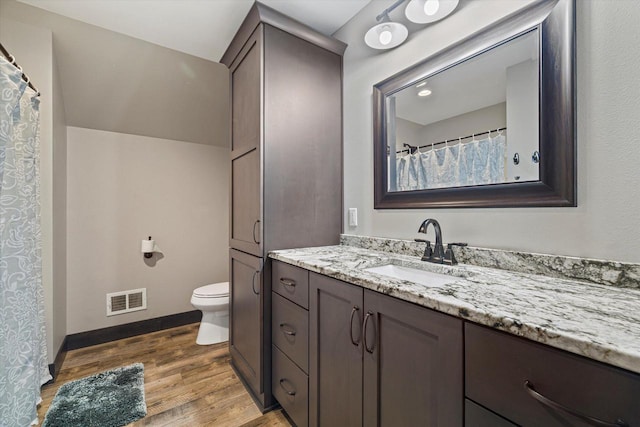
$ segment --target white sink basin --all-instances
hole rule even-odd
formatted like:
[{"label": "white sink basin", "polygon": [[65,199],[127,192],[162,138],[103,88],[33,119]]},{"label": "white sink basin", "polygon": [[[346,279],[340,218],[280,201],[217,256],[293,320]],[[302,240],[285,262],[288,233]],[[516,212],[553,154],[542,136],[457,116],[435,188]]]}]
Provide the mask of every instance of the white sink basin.
[{"label": "white sink basin", "polygon": [[430,286],[435,287],[444,285],[455,282],[459,277],[403,266],[392,264],[387,264],[380,266],[372,267],[364,269],[365,271],[397,279],[404,280],[420,284],[426,286]]}]

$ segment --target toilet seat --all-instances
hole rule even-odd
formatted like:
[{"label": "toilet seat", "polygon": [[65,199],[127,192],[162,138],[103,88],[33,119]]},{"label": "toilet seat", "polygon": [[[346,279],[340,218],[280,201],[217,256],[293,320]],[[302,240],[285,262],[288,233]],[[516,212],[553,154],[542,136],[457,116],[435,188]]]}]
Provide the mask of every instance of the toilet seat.
[{"label": "toilet seat", "polygon": [[222,282],[220,283],[210,284],[198,288],[193,291],[193,296],[200,298],[224,298],[229,296],[229,282]]}]

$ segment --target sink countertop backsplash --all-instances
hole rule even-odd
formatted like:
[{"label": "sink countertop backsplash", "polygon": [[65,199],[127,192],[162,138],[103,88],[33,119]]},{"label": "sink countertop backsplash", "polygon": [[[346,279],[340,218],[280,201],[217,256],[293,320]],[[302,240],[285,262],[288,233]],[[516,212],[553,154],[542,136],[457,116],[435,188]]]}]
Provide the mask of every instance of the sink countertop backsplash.
[{"label": "sink countertop backsplash", "polygon": [[[521,252],[504,250],[472,247],[453,247],[456,258],[459,263],[531,274],[567,279],[588,281],[593,283],[628,288],[640,289],[640,264],[627,263],[565,256]],[[421,257],[424,253],[425,243],[397,239],[351,235],[342,234],[340,244],[390,253]]]},{"label": "sink countertop backsplash", "polygon": [[[632,371],[640,374],[640,265],[605,261],[477,248],[453,248],[460,265],[451,267],[419,261],[426,244],[402,240],[342,235],[340,246],[333,246],[272,251],[269,257],[297,266],[442,312]],[[417,267],[428,267],[429,271],[446,273],[453,268],[465,274],[453,275],[451,283],[432,287],[369,272],[364,269],[392,262]]]}]

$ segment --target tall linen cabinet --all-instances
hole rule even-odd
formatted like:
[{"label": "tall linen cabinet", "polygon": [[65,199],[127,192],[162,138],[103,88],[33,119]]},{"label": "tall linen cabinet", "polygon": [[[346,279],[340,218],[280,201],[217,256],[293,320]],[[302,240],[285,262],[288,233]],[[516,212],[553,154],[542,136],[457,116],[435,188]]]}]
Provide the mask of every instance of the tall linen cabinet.
[{"label": "tall linen cabinet", "polygon": [[271,250],[337,244],[342,227],[342,55],[346,47],[344,43],[324,35],[259,3],[255,3],[220,61],[230,69],[231,87],[230,314],[230,334],[229,343],[232,365],[263,411],[274,405],[271,391],[271,264],[266,254]]}]

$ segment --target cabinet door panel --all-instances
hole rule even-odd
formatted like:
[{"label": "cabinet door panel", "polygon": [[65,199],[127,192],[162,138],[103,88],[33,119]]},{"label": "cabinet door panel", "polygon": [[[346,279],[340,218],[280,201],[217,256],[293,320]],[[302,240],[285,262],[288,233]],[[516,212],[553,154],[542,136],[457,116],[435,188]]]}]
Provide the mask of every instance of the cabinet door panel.
[{"label": "cabinet door panel", "polygon": [[370,313],[365,329],[366,345],[364,356],[364,426],[422,426],[461,427],[463,422],[463,324],[461,320],[378,293],[365,290],[364,296],[365,316]]},{"label": "cabinet door panel", "polygon": [[362,426],[362,344],[360,327],[362,319],[362,289],[352,285],[314,273],[310,273],[309,317],[310,327],[309,356],[310,360],[309,379],[309,425],[314,426]]},{"label": "cabinet door panel", "polygon": [[262,343],[261,339],[262,321],[262,278],[261,270],[262,259],[234,250],[230,250],[230,350],[233,362],[237,369],[241,371],[243,377],[256,394],[261,394],[263,386],[261,380],[262,358],[261,351]]},{"label": "cabinet door panel", "polygon": [[259,149],[254,149],[232,160],[231,167],[231,218],[230,243],[231,247],[259,256],[261,255],[261,243],[260,203],[260,166]]},{"label": "cabinet door panel", "polygon": [[261,77],[262,73],[261,56],[261,42],[262,26],[260,26],[251,37],[230,68],[231,74],[231,113],[232,157],[236,157],[240,153],[259,146],[260,140],[261,108]]}]

